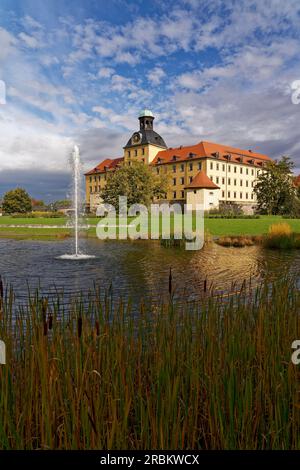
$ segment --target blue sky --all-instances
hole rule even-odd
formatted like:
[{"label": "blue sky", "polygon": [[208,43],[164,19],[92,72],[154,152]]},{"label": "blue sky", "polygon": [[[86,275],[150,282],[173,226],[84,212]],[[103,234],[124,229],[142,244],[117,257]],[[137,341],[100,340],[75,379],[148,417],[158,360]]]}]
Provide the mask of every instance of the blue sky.
[{"label": "blue sky", "polygon": [[0,105],[0,195],[16,184],[25,186],[33,196],[51,200],[65,197],[68,187],[68,155],[73,144],[79,143],[85,171],[105,158],[119,156],[131,133],[137,129],[137,116],[140,108],[149,107],[156,116],[155,127],[171,147],[209,140],[264,152],[275,158],[285,154],[294,158],[298,173],[300,166],[299,119],[300,105],[293,104],[291,98],[293,81],[300,80],[300,2],[296,0],[249,0],[245,1],[197,0],[168,1],[82,0],[0,0],[0,79],[5,82],[7,90],[6,105]]}]

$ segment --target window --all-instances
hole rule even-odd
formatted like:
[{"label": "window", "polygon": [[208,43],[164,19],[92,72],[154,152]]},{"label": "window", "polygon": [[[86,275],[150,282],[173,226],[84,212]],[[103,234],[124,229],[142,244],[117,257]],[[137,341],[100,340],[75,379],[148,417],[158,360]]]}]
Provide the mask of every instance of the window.
[{"label": "window", "polygon": [[231,172],[231,165],[228,165],[228,172]]},{"label": "window", "polygon": [[222,180],[222,184],[225,184],[225,178],[223,176]]},{"label": "window", "polygon": [[89,181],[92,182],[92,177],[91,178],[90,176]]},{"label": "window", "polygon": [[213,176],[210,176],[211,181],[213,182]]},{"label": "window", "polygon": [[213,195],[214,193],[212,191],[208,194]]},{"label": "window", "polygon": [[173,198],[176,199],[176,191],[174,191],[173,194]]},{"label": "window", "polygon": [[225,191],[222,191],[222,196],[224,199],[225,195]]},{"label": "window", "polygon": [[184,177],[181,177],[180,180],[180,184],[184,184]]},{"label": "window", "polygon": [[181,192],[181,198],[184,198],[185,196],[185,194],[183,190]]},{"label": "window", "polygon": [[98,192],[102,191],[101,190],[101,186],[98,186]]},{"label": "window", "polygon": [[172,168],[174,174],[176,171],[176,165],[173,165]]},{"label": "window", "polygon": [[225,164],[223,164],[222,166],[222,170],[224,173],[225,169]]},{"label": "window", "polygon": [[237,167],[235,165],[234,169],[234,173],[237,173]]},{"label": "window", "polygon": [[135,157],[136,155],[137,157],[137,153],[138,153],[136,149],[134,152]]},{"label": "window", "polygon": [[184,164],[181,164],[180,167],[180,171],[183,172],[184,170]]},{"label": "window", "polygon": [[94,191],[95,192],[97,192],[97,186],[95,186]]},{"label": "window", "polygon": [[160,170],[161,169],[157,168],[156,169],[157,174],[159,174]]},{"label": "window", "polygon": [[249,173],[248,167],[246,170],[246,175],[250,174]]},{"label": "window", "polygon": [[251,184],[252,188],[254,187],[254,183],[253,180]]},{"label": "window", "polygon": [[201,170],[202,169],[202,165],[200,161],[198,164],[198,170]]},{"label": "window", "polygon": [[246,187],[248,187],[248,180],[246,180]]},{"label": "window", "polygon": [[192,171],[193,169],[193,163],[189,163],[189,170]]},{"label": "window", "polygon": [[234,198],[236,198],[236,192],[234,192]]},{"label": "window", "polygon": [[210,169],[213,170],[213,162],[210,162]]},{"label": "window", "polygon": [[191,183],[193,179],[193,177],[191,175],[189,178],[189,182]]},{"label": "window", "polygon": [[248,199],[248,193],[246,193],[246,199]]},{"label": "window", "polygon": [[130,151],[128,151],[127,154],[130,159],[131,153],[130,155]]},{"label": "window", "polygon": [[176,178],[173,178],[173,185],[176,185]]},{"label": "window", "polygon": [[234,178],[234,186],[236,186],[237,182],[236,178],[235,180]]},{"label": "window", "polygon": [[243,180],[240,180],[240,186],[243,186]]},{"label": "window", "polygon": [[90,190],[90,193],[92,193],[92,187],[90,185],[90,189],[89,187]]},{"label": "window", "polygon": [[231,185],[231,178],[228,178],[228,185]]},{"label": "window", "polygon": [[252,192],[251,197],[252,201],[254,198],[254,194]]},{"label": "window", "polygon": [[230,191],[228,191],[228,198],[230,198]]},{"label": "window", "polygon": [[94,177],[94,181],[96,182],[97,181],[97,177],[95,175]]},{"label": "window", "polygon": [[146,149],[142,148],[142,155],[145,155],[145,150]]},{"label": "window", "polygon": [[217,163],[216,166],[216,170],[219,170],[219,163]]},{"label": "window", "polygon": [[240,167],[240,174],[243,174],[243,169],[244,168]]},{"label": "window", "polygon": [[219,184],[219,177],[216,177],[216,183]]},{"label": "window", "polygon": [[240,199],[244,198],[243,197],[243,193],[241,191],[240,193]]},{"label": "window", "polygon": [[254,169],[252,169],[251,171],[252,177],[254,174]]}]

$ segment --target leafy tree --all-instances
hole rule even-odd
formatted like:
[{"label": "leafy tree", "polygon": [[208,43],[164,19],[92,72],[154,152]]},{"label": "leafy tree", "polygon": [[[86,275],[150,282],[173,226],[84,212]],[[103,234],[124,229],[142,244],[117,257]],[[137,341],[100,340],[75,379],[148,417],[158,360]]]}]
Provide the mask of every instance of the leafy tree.
[{"label": "leafy tree", "polygon": [[67,199],[65,200],[58,200],[54,202],[51,204],[50,205],[51,208],[56,211],[61,210],[59,209],[71,208],[72,204],[73,203],[69,200]]},{"label": "leafy tree", "polygon": [[119,196],[127,196],[128,206],[136,203],[143,204],[148,207],[155,198],[163,198],[168,188],[168,180],[165,175],[161,176],[154,173],[152,168],[140,162],[134,162],[130,165],[124,165],[119,168],[113,173],[109,177],[106,185],[102,192],[101,196],[104,202],[112,204],[117,210]]},{"label": "leafy tree", "polygon": [[32,210],[32,202],[30,197],[24,189],[20,188],[16,188],[16,189],[9,191],[4,195],[3,202],[3,211],[8,214],[15,213],[24,213],[28,212]]},{"label": "leafy tree", "polygon": [[289,157],[284,156],[278,161],[268,162],[264,170],[259,173],[254,191],[257,197],[258,212],[273,215],[287,215],[292,214],[295,212],[297,204],[297,197],[292,175],[293,163]]}]

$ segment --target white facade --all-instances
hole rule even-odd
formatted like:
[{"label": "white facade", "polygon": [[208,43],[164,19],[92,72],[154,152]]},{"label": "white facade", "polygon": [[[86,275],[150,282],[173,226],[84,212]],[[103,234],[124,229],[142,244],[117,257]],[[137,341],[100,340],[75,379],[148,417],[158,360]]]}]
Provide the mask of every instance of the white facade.
[{"label": "white facade", "polygon": [[205,211],[208,211],[212,209],[219,209],[219,201],[220,189],[208,189],[186,188],[186,203],[191,205],[192,210],[196,209],[196,204],[202,204]]}]

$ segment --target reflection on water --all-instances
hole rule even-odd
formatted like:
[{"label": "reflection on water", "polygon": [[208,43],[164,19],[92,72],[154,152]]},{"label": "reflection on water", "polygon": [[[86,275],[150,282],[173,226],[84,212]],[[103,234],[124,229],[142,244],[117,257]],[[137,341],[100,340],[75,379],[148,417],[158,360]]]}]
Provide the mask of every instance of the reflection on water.
[{"label": "reflection on water", "polygon": [[212,244],[200,251],[190,251],[162,248],[158,242],[142,241],[131,242],[88,240],[82,240],[82,250],[96,257],[76,262],[57,258],[68,251],[70,241],[54,242],[0,240],[0,273],[7,284],[13,284],[18,299],[25,297],[27,290],[27,281],[32,289],[39,285],[44,293],[53,292],[54,288],[63,289],[67,293],[93,289],[94,283],[105,291],[111,284],[115,295],[128,297],[139,298],[150,296],[157,298],[168,294],[168,279],[170,267],[172,268],[173,286],[178,295],[196,296],[203,288],[203,282],[206,277],[210,286],[213,282],[215,290],[228,290],[233,283],[239,285],[251,276],[253,282],[260,282],[263,278],[274,279],[288,273],[300,276],[300,251],[285,252],[266,250],[260,247],[228,248]]}]

